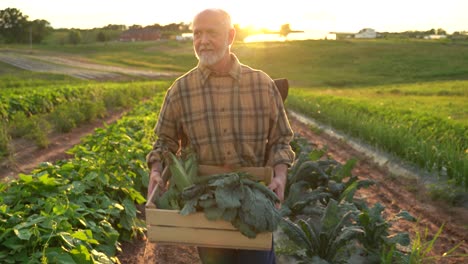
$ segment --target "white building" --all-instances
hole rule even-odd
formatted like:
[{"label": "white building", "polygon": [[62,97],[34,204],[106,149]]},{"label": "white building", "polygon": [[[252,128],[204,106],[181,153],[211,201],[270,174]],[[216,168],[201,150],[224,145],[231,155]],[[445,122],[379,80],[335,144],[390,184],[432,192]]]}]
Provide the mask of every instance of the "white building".
[{"label": "white building", "polygon": [[356,38],[376,38],[377,36],[377,32],[373,29],[369,28],[365,28],[361,30],[356,34],[353,36]]},{"label": "white building", "polygon": [[336,33],[335,33],[329,32],[331,33],[328,33],[325,37],[326,40],[337,40],[337,36]]},{"label": "white building", "polygon": [[444,39],[448,37],[445,35],[428,35],[430,36],[425,36],[424,39]]},{"label": "white building", "polygon": [[189,41],[193,40],[193,33],[182,33],[181,35],[177,35],[176,38],[176,40],[181,41]]}]

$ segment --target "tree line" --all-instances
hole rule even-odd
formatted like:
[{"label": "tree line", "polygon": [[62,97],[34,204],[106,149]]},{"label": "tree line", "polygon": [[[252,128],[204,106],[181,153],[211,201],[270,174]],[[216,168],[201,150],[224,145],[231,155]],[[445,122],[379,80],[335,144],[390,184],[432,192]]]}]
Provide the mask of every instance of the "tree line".
[{"label": "tree line", "polygon": [[[155,24],[147,26],[135,25],[130,26],[110,24],[101,28],[85,29],[78,29],[74,28],[68,29],[63,28],[59,29],[54,29],[47,20],[41,19],[30,21],[28,16],[23,14],[19,9],[13,8],[7,8],[0,11],[0,43],[39,44],[43,42],[48,37],[53,35],[52,39],[58,44],[74,44],[96,42],[118,41],[123,32],[143,30],[161,32],[161,39],[170,39],[183,33],[191,32],[191,24],[181,23],[173,23],[165,25]],[[292,32],[298,32],[291,29],[289,24],[285,24],[277,31],[273,31],[265,29],[241,28],[237,23],[235,26],[237,32],[235,40],[242,41],[249,35],[263,33],[276,33],[285,36]]]},{"label": "tree line", "polygon": [[[162,39],[172,39],[181,34],[191,32],[191,25],[184,23],[173,23],[165,25],[155,24],[147,26],[135,25],[130,26],[110,24],[100,28],[86,29],[66,28],[56,29],[52,28],[49,22],[43,19],[38,19],[31,21],[19,10],[15,8],[7,8],[0,11],[0,43],[38,44],[43,43],[46,38],[50,38],[49,42],[56,44],[73,44],[99,42],[104,42],[120,40],[122,33],[129,31],[145,31],[159,32]],[[379,33],[380,38],[423,38],[424,36],[436,34],[447,35],[452,39],[468,39],[468,31],[454,32],[451,36],[442,28],[425,31],[385,32]],[[279,30],[257,29],[250,27],[242,28],[237,24],[233,25],[237,30],[236,41],[243,41],[247,36],[256,34],[269,33],[278,34],[285,37],[290,33],[302,31],[292,30],[289,24],[283,24]]]},{"label": "tree line", "polygon": [[31,21],[28,20],[28,16],[23,15],[21,11],[15,8],[7,8],[0,11],[0,42],[9,43],[41,43],[46,36],[52,32],[52,28],[49,22],[42,19],[38,19]]},{"label": "tree line", "polygon": [[47,20],[41,19],[30,21],[28,16],[23,14],[19,9],[13,8],[7,8],[0,11],[0,43],[14,43],[25,44],[30,43],[39,44],[52,34],[56,35],[55,40],[60,44],[77,44],[83,42],[103,42],[117,40],[122,32],[129,30],[136,30],[146,28],[162,31],[167,36],[175,34],[180,34],[180,32],[189,32],[189,25],[182,23],[172,23],[164,26],[157,24],[144,27],[139,25],[133,25],[129,27],[125,25],[118,25],[110,24],[101,28],[85,29],[78,29],[74,28],[68,29],[61,28],[57,29],[52,28],[50,24]]}]

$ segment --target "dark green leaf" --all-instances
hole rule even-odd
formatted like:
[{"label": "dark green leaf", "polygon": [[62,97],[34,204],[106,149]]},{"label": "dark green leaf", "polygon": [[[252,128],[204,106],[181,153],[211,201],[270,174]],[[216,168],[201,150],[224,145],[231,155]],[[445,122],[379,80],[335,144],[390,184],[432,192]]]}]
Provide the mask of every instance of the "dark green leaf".
[{"label": "dark green leaf", "polygon": [[218,187],[215,192],[216,202],[219,208],[237,208],[241,206],[242,191],[239,187],[233,188],[224,187],[226,188],[220,188]]}]

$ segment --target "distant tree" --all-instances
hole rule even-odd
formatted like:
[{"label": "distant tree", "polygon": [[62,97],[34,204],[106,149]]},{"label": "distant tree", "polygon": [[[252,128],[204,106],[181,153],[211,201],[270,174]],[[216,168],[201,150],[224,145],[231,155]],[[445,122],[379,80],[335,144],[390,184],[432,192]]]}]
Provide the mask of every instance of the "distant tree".
[{"label": "distant tree", "polygon": [[53,29],[48,21],[44,20],[39,20],[39,19],[33,21],[29,23],[31,25],[29,25],[32,35],[32,42],[35,43],[41,43],[43,39],[52,33]]},{"label": "distant tree", "polygon": [[447,35],[447,33],[444,29],[440,28],[438,29],[437,29],[436,33],[439,35]]},{"label": "distant tree", "polygon": [[189,23],[190,24],[186,24],[182,22],[179,25],[179,31],[182,32],[189,32],[190,30],[191,24]]},{"label": "distant tree", "polygon": [[155,24],[154,24],[148,27],[154,28],[152,29],[162,30],[163,28],[164,27],[157,23]]},{"label": "distant tree", "polygon": [[164,29],[166,31],[179,31],[179,25],[181,24],[171,23],[166,25],[165,24]]},{"label": "distant tree", "polygon": [[99,31],[99,33],[97,35],[96,40],[99,42],[106,42],[108,39],[106,35],[103,31]]},{"label": "distant tree", "polygon": [[133,25],[131,26],[127,29],[132,30],[144,28],[140,25]]},{"label": "distant tree", "polygon": [[436,34],[436,30],[434,29],[430,29],[432,30],[427,31],[427,34],[432,35]]},{"label": "distant tree", "polygon": [[68,42],[75,45],[79,44],[81,41],[81,34],[79,30],[73,30],[72,28],[68,34]]},{"label": "distant tree", "polygon": [[27,16],[23,15],[21,11],[15,8],[7,8],[3,10],[0,10],[0,37],[7,43],[26,43],[28,39],[28,34],[25,29],[27,29],[28,25]]},{"label": "distant tree", "polygon": [[124,25],[118,25],[110,24],[102,28],[104,30],[110,30],[123,31],[127,29],[128,28]]},{"label": "distant tree", "polygon": [[288,37],[286,36],[292,31],[290,27],[290,24],[284,24],[281,26],[280,33],[279,32],[280,36]]}]

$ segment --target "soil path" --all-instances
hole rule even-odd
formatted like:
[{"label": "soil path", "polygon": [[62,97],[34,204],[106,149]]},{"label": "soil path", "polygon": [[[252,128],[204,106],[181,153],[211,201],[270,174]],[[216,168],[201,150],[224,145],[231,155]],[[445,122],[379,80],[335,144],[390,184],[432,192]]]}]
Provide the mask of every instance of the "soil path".
[{"label": "soil path", "polygon": [[9,159],[0,161],[0,180],[14,178],[20,173],[27,173],[37,167],[42,162],[53,162],[71,157],[65,152],[70,148],[79,143],[81,138],[89,134],[93,133],[94,129],[112,123],[121,118],[124,113],[123,111],[108,114],[105,118],[96,120],[90,123],[82,125],[74,129],[68,133],[55,133],[49,136],[50,143],[48,147],[44,149],[40,149],[34,144],[29,141],[23,140],[13,140],[13,153]]},{"label": "soil path", "polygon": [[178,76],[178,73],[164,72],[157,72],[149,70],[138,69],[123,67],[98,64],[89,61],[82,57],[77,57],[61,55],[60,56],[34,53],[35,52],[29,53],[8,50],[0,52],[0,61],[7,63],[19,68],[36,72],[43,72],[69,75],[80,79],[103,80],[114,80],[127,79],[127,76],[140,77],[150,79],[154,79],[169,78]]}]

